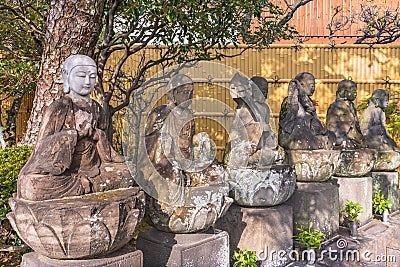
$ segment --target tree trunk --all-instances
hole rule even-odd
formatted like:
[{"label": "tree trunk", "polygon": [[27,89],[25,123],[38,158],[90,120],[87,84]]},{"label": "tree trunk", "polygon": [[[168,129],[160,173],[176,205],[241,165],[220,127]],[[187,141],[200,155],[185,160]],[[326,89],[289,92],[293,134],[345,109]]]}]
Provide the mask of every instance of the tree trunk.
[{"label": "tree trunk", "polygon": [[101,29],[101,21],[103,14],[106,0],[52,0],[50,4],[50,10],[47,20],[44,51],[42,57],[41,65],[31,114],[27,124],[27,131],[21,143],[25,145],[35,145],[37,136],[42,118],[46,108],[55,100],[59,98],[63,95],[62,76],[62,66],[66,58],[72,54],[84,54],[92,57]]}]

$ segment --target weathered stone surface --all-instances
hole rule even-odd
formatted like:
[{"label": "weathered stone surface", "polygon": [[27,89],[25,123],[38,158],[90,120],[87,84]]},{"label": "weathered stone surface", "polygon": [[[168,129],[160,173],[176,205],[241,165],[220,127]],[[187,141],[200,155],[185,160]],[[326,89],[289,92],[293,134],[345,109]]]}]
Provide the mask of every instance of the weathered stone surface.
[{"label": "weathered stone surface", "polygon": [[252,78],[251,80],[237,72],[232,78],[230,82],[230,92],[233,99],[237,104],[231,128],[229,133],[230,139],[226,147],[225,152],[224,162],[228,168],[262,167],[271,165],[277,160],[278,154],[276,133],[272,129],[270,124],[271,116],[271,112],[266,100],[268,93],[268,83],[265,78],[257,76]]},{"label": "weathered stone surface", "polygon": [[[336,177],[332,178],[336,180],[339,186],[339,200],[340,210],[344,209],[346,201],[347,200],[358,203],[362,206],[363,211],[358,217],[361,224],[362,225],[366,224],[372,217],[372,177],[356,177],[350,178]],[[343,222],[343,215],[341,211],[340,216],[340,221]]]},{"label": "weathered stone surface", "polygon": [[228,195],[229,187],[225,180],[225,171],[222,165],[216,161],[212,143],[206,132],[195,134],[193,113],[189,108],[193,95],[194,86],[191,77],[181,73],[172,76],[168,84],[168,103],[152,110],[146,119],[145,136],[145,147],[139,148],[138,163],[139,174],[137,178],[138,184],[142,186],[146,192],[146,214],[149,222],[162,231],[177,233],[189,233],[206,230],[220,217],[233,201]]},{"label": "weathered stone surface", "polygon": [[286,150],[309,150],[332,149],[335,138],[335,135],[326,128],[319,119],[314,105],[315,103],[310,97],[315,93],[315,78],[311,73],[303,72],[296,75],[296,77],[290,81],[288,89],[288,95],[282,102],[279,120],[279,130],[278,143]]},{"label": "weathered stone surface", "polygon": [[395,170],[400,167],[400,152],[391,150],[387,151],[378,151],[377,159],[376,160],[372,170],[375,171],[391,171]]},{"label": "weathered stone surface", "polygon": [[395,141],[389,136],[386,127],[386,116],[384,110],[388,106],[389,98],[389,91],[382,89],[376,89],[372,94],[367,107],[362,113],[360,117],[360,127],[363,134],[368,144],[368,147],[380,151],[391,151],[389,150],[400,152],[400,149],[397,145]]},{"label": "weathered stone surface", "polygon": [[156,267],[161,266],[172,267],[189,267],[193,266],[200,267],[229,267],[229,237],[226,232],[215,229],[210,229],[206,232],[201,233],[183,234],[177,234],[162,232],[155,229],[150,230],[139,234],[137,242],[137,248],[142,250],[144,259],[144,266],[149,267]]},{"label": "weathered stone surface", "polygon": [[336,233],[339,227],[339,193],[337,185],[327,182],[313,183],[297,182],[297,188],[291,198],[285,203],[291,206],[293,210],[293,222],[294,220],[293,229],[295,236],[299,233],[296,229],[302,225],[306,227],[309,225],[309,221],[313,223],[313,229],[318,229],[325,233],[327,237],[329,237]]},{"label": "weathered stone surface", "polygon": [[107,256],[102,258],[82,260],[61,260],[51,259],[39,254],[35,252],[24,254],[22,258],[21,267],[85,267],[143,267],[143,253],[139,250],[135,250],[131,248],[123,248]]},{"label": "weathered stone surface", "polygon": [[297,181],[306,182],[320,182],[328,180],[334,172],[337,166],[340,154],[340,150],[287,150],[286,152],[287,156],[286,161],[288,165],[294,165],[296,170]]},{"label": "weathered stone surface", "polygon": [[284,266],[288,261],[288,259],[281,259],[276,252],[284,250],[287,254],[292,249],[293,243],[293,216],[291,207],[284,204],[272,207],[264,208],[255,208],[243,207],[233,204],[228,211],[226,215],[218,220],[216,224],[217,228],[228,232],[230,239],[230,254],[232,259],[234,251],[238,249],[246,249],[256,251],[258,260],[261,260],[261,266]]},{"label": "weathered stone surface", "polygon": [[224,215],[226,211],[234,200],[228,197],[229,188],[227,184],[222,184],[220,185],[214,185],[194,187],[186,187],[182,198],[183,202],[182,205],[175,206],[157,201],[151,197],[146,197],[146,215],[152,225],[153,224],[158,230],[175,233],[192,233],[208,229],[219,218]]},{"label": "weathered stone surface", "polygon": [[360,177],[365,175],[371,171],[374,165],[376,158],[377,151],[369,149],[356,149],[354,150],[341,150],[339,161],[334,173],[335,176],[346,177]]},{"label": "weathered stone surface", "polygon": [[378,190],[382,190],[382,192],[385,196],[388,200],[389,199],[392,205],[391,211],[396,211],[399,207],[399,191],[398,193],[399,185],[399,177],[398,172],[393,171],[395,172],[371,172],[372,177],[373,189],[373,193],[377,192]]},{"label": "weathered stone surface", "polygon": [[296,183],[296,174],[293,166],[285,165],[273,165],[267,168],[263,169],[240,168],[242,169],[228,169],[230,185],[232,185],[231,194],[237,204],[245,206],[271,206],[278,205],[286,201],[290,198],[294,191]]},{"label": "weathered stone surface", "polygon": [[136,186],[135,188],[111,190],[104,192],[44,201],[29,201],[16,198],[10,198],[10,204],[12,211],[7,216],[13,227],[26,244],[30,246],[33,250],[47,257],[58,259],[75,259],[101,256],[117,250],[129,242],[133,237],[137,225],[143,217],[144,205],[144,193]]},{"label": "weathered stone surface", "polygon": [[46,109],[38,135],[38,139],[31,157],[19,173],[17,185],[17,198],[36,201],[55,199],[130,187],[136,184],[126,164],[125,159],[114,150],[107,137],[105,132],[107,124],[104,118],[104,111],[100,104],[89,97],[96,83],[97,68],[94,60],[85,55],[71,55],[64,61],[63,72],[64,91],[66,95],[55,101]]}]

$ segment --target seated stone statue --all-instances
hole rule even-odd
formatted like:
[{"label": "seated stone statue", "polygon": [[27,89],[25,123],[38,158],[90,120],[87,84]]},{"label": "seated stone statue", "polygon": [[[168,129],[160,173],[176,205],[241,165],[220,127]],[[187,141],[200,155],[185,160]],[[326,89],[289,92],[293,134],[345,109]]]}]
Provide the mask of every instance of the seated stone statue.
[{"label": "seated stone statue", "polygon": [[229,188],[224,182],[225,172],[222,166],[217,163],[212,152],[212,144],[206,132],[195,135],[193,112],[189,109],[192,99],[194,87],[191,78],[183,74],[177,74],[168,82],[169,96],[168,103],[153,109],[146,120],[145,135],[145,148],[148,153],[142,153],[140,161],[146,163],[149,159],[149,164],[139,163],[140,174],[147,189],[146,215],[150,223],[160,230],[169,232],[184,233],[200,231],[209,228],[226,210],[232,201],[227,197]]},{"label": "seated stone statue", "polygon": [[310,73],[304,72],[297,75],[289,84],[289,95],[282,103],[279,122],[279,134],[278,139],[279,145],[288,150],[305,150],[328,149],[332,149],[334,138],[334,134],[332,133],[322,124],[317,115],[316,110],[310,97],[312,96],[315,90],[315,77]]},{"label": "seated stone statue", "polygon": [[400,151],[400,149],[395,142],[389,135],[386,128],[386,117],[383,109],[387,107],[389,99],[389,94],[387,90],[381,89],[376,89],[373,93],[369,101],[368,107],[363,111],[360,117],[360,124],[361,130],[367,142],[369,147],[375,149],[379,151]]},{"label": "seated stone statue", "polygon": [[[189,107],[192,101],[193,91],[193,82],[191,78],[183,74],[178,74],[172,77],[168,85],[169,91],[169,98],[167,104],[158,107],[153,110],[148,117],[146,122],[145,135],[146,150],[150,160],[158,173],[163,177],[177,184],[183,184],[188,186],[213,182],[217,177],[207,173],[207,167],[213,168],[217,166],[212,153],[212,149],[211,142],[208,137],[207,133],[203,132],[195,136],[194,119],[193,114]],[[191,174],[195,172],[200,171],[208,175],[202,176],[203,181],[198,180],[200,176]],[[199,145],[199,153],[195,153],[195,144]]]},{"label": "seated stone statue", "polygon": [[340,146],[344,149],[357,149],[366,147],[365,139],[362,134],[357,116],[357,112],[353,102],[356,98],[357,94],[357,87],[355,82],[348,80],[343,80],[338,84],[338,88],[336,94],[336,100],[329,107],[327,112],[326,123],[327,129],[335,133],[336,139],[335,144]]},{"label": "seated stone statue", "polygon": [[268,84],[266,79],[258,76],[254,77],[250,80],[236,72],[230,83],[232,97],[237,104],[235,115],[230,134],[230,141],[227,145],[225,153],[225,162],[234,167],[259,166],[267,166],[272,164],[277,156],[277,142],[275,133],[272,130],[270,124],[270,111],[269,106],[265,103],[268,92]]},{"label": "seated stone statue", "polygon": [[134,180],[124,162],[124,158],[113,149],[105,134],[106,123],[103,109],[98,103],[89,97],[96,82],[97,70],[95,62],[90,58],[84,55],[72,55],[66,59],[63,68],[64,91],[66,95],[55,101],[46,109],[39,132],[36,146],[30,158],[19,174],[17,194],[19,198],[37,201],[74,196],[120,188],[126,188],[134,185]]}]

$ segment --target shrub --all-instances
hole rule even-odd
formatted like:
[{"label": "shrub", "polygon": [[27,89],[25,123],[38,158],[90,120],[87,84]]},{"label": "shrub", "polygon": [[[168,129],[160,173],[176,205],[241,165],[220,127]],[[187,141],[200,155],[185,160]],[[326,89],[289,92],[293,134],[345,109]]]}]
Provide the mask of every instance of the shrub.
[{"label": "shrub", "polygon": [[240,249],[242,250],[236,251],[234,252],[235,264],[234,262],[233,267],[257,267],[256,260],[256,252],[254,251],[249,251],[245,249]]},{"label": "shrub", "polygon": [[312,222],[310,222],[307,230],[302,224],[301,226],[296,229],[300,233],[296,236],[294,236],[295,239],[305,245],[308,249],[311,248],[320,248],[325,236],[320,230],[311,230],[312,226]]},{"label": "shrub", "polygon": [[363,210],[360,204],[355,202],[350,202],[352,201],[347,200],[345,206],[345,208],[341,211],[346,213],[349,220],[354,221],[354,222],[358,221],[358,216]]},{"label": "shrub", "polygon": [[6,148],[0,151],[0,221],[6,219],[6,214],[11,210],[8,204],[8,200],[17,189],[17,181],[18,175],[21,169],[29,158],[32,152],[32,147],[24,146],[14,147]]},{"label": "shrub", "polygon": [[378,190],[378,191],[374,193],[374,196],[372,201],[374,212],[377,214],[381,214],[386,210],[390,210],[392,207],[392,205],[388,199],[387,200],[381,190]]}]

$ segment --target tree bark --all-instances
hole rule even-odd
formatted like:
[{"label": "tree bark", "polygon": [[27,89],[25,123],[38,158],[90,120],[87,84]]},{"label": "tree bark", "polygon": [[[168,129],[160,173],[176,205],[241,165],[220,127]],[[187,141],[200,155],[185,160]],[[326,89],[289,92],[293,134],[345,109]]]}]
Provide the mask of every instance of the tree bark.
[{"label": "tree bark", "polygon": [[44,51],[42,57],[41,65],[31,114],[27,124],[27,131],[20,145],[35,145],[37,136],[44,112],[51,103],[63,95],[62,76],[62,66],[66,58],[72,54],[84,54],[92,57],[102,28],[101,22],[104,10],[106,0],[52,0],[50,4],[50,10],[47,19]]}]

